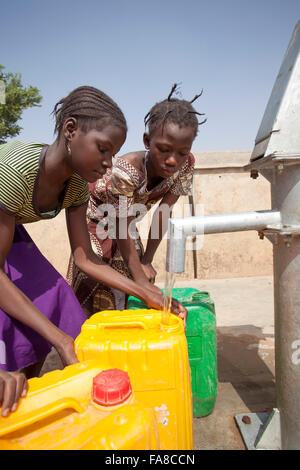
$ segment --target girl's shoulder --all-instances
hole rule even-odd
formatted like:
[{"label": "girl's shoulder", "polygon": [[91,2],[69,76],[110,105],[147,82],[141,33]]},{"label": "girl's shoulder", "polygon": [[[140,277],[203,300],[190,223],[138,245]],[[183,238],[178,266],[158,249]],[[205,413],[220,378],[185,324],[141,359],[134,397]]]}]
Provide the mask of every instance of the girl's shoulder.
[{"label": "girl's shoulder", "polygon": [[193,154],[191,153],[190,153],[187,158],[185,162],[179,171],[179,176],[183,174],[189,173],[193,173],[194,172],[195,162],[195,158]]},{"label": "girl's shoulder", "polygon": [[115,163],[117,166],[120,162],[124,162],[126,163],[134,169],[139,171],[142,172],[144,171],[144,165],[145,151],[137,151],[135,152],[130,152],[126,154],[116,157]]},{"label": "girl's shoulder", "polygon": [[193,167],[194,167],[195,163],[195,155],[194,157],[193,153],[190,153],[188,157],[187,162],[188,166]]},{"label": "girl's shoulder", "polygon": [[33,151],[37,149],[41,149],[43,147],[47,145],[47,144],[39,142],[26,142],[18,140],[12,140],[12,141],[1,144],[0,145],[0,149],[1,153],[10,153],[8,152],[22,153],[25,151]]},{"label": "girl's shoulder", "polygon": [[24,170],[24,165],[26,169],[30,163],[35,164],[38,162],[40,154],[42,149],[47,144],[39,143],[27,143],[22,141],[14,140],[13,141],[0,145],[0,164],[6,164],[12,167],[15,167],[16,170]]},{"label": "girl's shoulder", "polygon": [[132,152],[115,158],[111,172],[111,179],[118,178],[124,178],[132,184],[137,187],[139,187],[145,179],[145,152]]}]

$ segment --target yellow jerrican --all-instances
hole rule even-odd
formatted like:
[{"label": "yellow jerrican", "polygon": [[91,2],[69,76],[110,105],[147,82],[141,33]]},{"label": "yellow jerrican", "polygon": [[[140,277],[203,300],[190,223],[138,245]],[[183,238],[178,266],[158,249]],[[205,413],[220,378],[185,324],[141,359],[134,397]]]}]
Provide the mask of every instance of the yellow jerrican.
[{"label": "yellow jerrican", "polygon": [[28,395],[20,400],[17,411],[10,414],[8,418],[0,417],[0,450],[15,450],[151,450],[159,448],[157,423],[151,410],[138,403],[133,393],[125,402],[116,406],[100,406],[93,401],[92,392],[93,378],[103,371],[98,361],[85,361],[67,367],[61,371],[50,372],[39,378],[30,379]]},{"label": "yellow jerrican", "polygon": [[105,311],[94,314],[84,323],[75,343],[76,354],[80,360],[94,359],[99,361],[104,369],[117,368],[128,372],[136,399],[142,404],[152,409],[155,415],[158,426],[160,449],[169,450],[193,450],[192,409],[192,402],[191,379],[187,344],[182,320],[174,315],[170,315],[169,325],[161,324],[161,311],[141,309],[141,310]]}]

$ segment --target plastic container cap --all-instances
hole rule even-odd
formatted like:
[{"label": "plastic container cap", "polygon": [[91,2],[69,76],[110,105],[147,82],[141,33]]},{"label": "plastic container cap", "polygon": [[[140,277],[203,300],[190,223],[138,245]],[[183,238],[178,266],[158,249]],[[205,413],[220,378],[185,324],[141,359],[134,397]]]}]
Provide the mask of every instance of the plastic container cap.
[{"label": "plastic container cap", "polygon": [[98,404],[104,406],[112,406],[117,405],[122,403],[129,398],[132,393],[132,389],[129,377],[127,372],[117,369],[111,369],[103,371],[93,378],[93,382],[92,397],[93,401]]}]

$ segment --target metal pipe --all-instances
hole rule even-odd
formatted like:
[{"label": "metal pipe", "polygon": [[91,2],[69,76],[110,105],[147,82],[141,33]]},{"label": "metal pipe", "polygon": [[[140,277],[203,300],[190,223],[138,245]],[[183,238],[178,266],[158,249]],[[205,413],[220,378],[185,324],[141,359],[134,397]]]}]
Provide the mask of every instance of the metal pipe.
[{"label": "metal pipe", "polygon": [[254,230],[261,231],[265,229],[269,226],[279,225],[281,222],[281,216],[279,211],[273,210],[266,210],[264,211],[258,211],[227,214],[192,217],[180,218],[169,218],[168,227],[167,259],[166,268],[168,272],[180,273],[184,271],[185,265],[185,256],[186,236],[196,234],[208,234]]}]

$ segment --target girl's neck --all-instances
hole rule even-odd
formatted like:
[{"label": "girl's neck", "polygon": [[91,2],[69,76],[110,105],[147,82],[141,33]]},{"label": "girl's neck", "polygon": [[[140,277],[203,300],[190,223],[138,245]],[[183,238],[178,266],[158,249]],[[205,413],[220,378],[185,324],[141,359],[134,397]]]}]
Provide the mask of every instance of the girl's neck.
[{"label": "girl's neck", "polygon": [[48,147],[45,158],[43,164],[43,172],[48,181],[58,184],[65,182],[71,177],[74,172],[70,166],[68,160],[68,156],[67,151],[63,142],[57,139],[55,142]]},{"label": "girl's neck", "polygon": [[160,183],[163,179],[163,178],[156,174],[151,163],[150,154],[148,150],[145,157],[145,164],[147,183],[147,189],[150,190],[152,189]]}]

